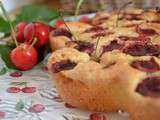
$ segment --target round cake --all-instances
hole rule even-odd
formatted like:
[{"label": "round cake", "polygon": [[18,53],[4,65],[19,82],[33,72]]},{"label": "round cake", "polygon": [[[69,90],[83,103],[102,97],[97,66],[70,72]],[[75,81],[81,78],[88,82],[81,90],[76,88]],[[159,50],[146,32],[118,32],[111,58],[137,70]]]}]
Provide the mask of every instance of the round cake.
[{"label": "round cake", "polygon": [[50,44],[53,52],[48,61],[48,66],[50,74],[54,81],[60,95],[64,101],[76,107],[96,111],[101,111],[114,112],[119,110],[123,110],[128,112],[133,120],[160,120],[160,44],[160,12],[156,10],[128,9],[125,10],[109,12],[106,11],[97,13],[90,23],[74,22],[65,22],[65,24],[50,33]]}]

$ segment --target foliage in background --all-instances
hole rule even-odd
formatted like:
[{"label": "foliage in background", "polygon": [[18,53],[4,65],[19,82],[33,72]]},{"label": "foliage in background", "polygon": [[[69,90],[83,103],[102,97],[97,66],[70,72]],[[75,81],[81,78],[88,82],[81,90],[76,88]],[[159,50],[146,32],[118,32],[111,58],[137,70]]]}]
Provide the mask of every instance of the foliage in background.
[{"label": "foliage in background", "polygon": [[[52,20],[58,18],[59,15],[57,11],[52,9],[50,9],[45,5],[27,5],[29,6],[24,6],[21,11],[16,17],[16,19],[12,21],[13,26],[22,21],[30,22],[37,21],[37,20],[42,21],[48,23]],[[10,27],[8,21],[6,21],[1,15],[0,17],[0,32],[7,34],[10,33]]]},{"label": "foliage in background", "polygon": [[57,11],[52,9],[50,9],[45,5],[31,5],[29,6],[24,6],[22,9],[20,14],[18,16],[17,14],[16,21],[17,22],[23,21],[32,22],[38,20],[42,21],[47,22],[47,23],[56,18],[58,18],[59,15]]}]

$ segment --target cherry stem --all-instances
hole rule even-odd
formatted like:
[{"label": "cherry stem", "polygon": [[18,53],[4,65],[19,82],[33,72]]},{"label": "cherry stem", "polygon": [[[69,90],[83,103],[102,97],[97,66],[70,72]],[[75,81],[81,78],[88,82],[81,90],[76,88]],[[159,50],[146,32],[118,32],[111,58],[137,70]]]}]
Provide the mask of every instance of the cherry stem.
[{"label": "cherry stem", "polygon": [[62,21],[66,27],[69,32],[73,35],[73,37],[75,40],[76,42],[76,37],[75,37],[70,29],[66,23],[64,19],[63,14],[61,10],[59,10],[59,14]]},{"label": "cherry stem", "polygon": [[83,4],[84,0],[79,0],[77,4],[77,6],[75,12],[75,16],[78,16],[80,9],[81,5]]},{"label": "cherry stem", "polygon": [[121,10],[122,10],[128,6],[128,5],[132,4],[132,1],[130,1],[126,3],[121,7],[120,8],[119,10],[118,10],[116,23],[116,27],[118,27],[119,17]]},{"label": "cherry stem", "polygon": [[31,43],[34,37],[35,33],[35,28],[34,23],[30,23],[33,25],[33,30],[31,38],[29,41],[29,45]]},{"label": "cherry stem", "polygon": [[2,2],[0,0],[0,6],[3,13],[5,17],[9,23],[11,31],[11,34],[13,38],[16,45],[17,47],[18,45],[18,43],[16,39],[16,34],[14,30],[14,28],[12,24],[11,20],[7,12],[4,7]]},{"label": "cherry stem", "polygon": [[101,37],[98,37],[97,41],[96,42],[96,47],[95,51],[94,56],[96,56],[98,47],[99,42]]},{"label": "cherry stem", "polygon": [[36,38],[35,37],[29,48],[25,50],[28,51],[37,43],[38,39]]}]

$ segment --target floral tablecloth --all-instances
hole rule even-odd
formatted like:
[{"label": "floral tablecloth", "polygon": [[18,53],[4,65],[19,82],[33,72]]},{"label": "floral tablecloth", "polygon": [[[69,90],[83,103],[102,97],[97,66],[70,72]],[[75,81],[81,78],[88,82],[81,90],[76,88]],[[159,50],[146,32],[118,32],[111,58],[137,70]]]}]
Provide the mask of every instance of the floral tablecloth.
[{"label": "floral tablecloth", "polygon": [[43,62],[38,65],[33,69],[29,71],[22,72],[18,71],[8,70],[2,61],[1,59],[0,62],[0,119],[5,120],[128,120],[128,118],[126,114],[125,113],[121,114],[115,113],[99,113],[84,111],[77,109],[74,107],[66,103],[64,103],[57,93],[54,85],[51,79],[49,78],[47,69],[45,66],[47,62],[47,58]]}]

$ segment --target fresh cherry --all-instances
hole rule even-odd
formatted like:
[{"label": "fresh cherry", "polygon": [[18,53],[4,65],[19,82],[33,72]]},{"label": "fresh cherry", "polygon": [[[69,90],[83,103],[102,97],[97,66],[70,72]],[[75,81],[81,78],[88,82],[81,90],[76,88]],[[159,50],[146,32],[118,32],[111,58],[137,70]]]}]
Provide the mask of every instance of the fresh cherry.
[{"label": "fresh cherry", "polygon": [[21,43],[23,43],[25,41],[24,36],[24,30],[26,26],[28,23],[26,22],[20,22],[20,23],[16,25],[16,33],[17,41]]},{"label": "fresh cherry", "polygon": [[37,63],[37,50],[32,46],[28,44],[24,43],[25,44],[22,44],[11,51],[10,56],[12,62],[15,66],[17,69],[23,70],[27,70],[33,68]]},{"label": "fresh cherry", "polygon": [[83,23],[89,23],[87,24],[91,23],[91,20],[86,16],[82,16],[79,21]]},{"label": "fresh cherry", "polygon": [[35,45],[36,46],[43,46],[49,39],[49,35],[50,27],[47,25],[43,23],[39,22],[34,22],[29,24],[25,27],[24,32],[24,36],[26,40],[26,41],[31,42],[36,39],[37,39],[37,41]]},{"label": "fresh cherry", "polygon": [[55,27],[58,28],[62,26],[64,24],[63,21],[57,20],[55,23]]}]

